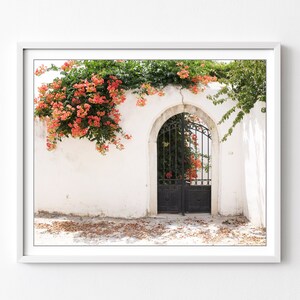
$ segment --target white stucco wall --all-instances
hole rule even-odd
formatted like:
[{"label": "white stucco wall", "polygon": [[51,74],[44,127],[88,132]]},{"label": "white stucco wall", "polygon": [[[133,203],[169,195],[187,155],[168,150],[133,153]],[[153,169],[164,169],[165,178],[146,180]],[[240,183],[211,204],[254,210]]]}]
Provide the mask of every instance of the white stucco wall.
[{"label": "white stucco wall", "polygon": [[[100,155],[95,149],[95,145],[87,140],[69,138],[60,143],[55,151],[47,152],[45,145],[45,125],[39,121],[36,122],[35,139],[35,210],[57,211],[67,213],[101,215],[117,217],[140,217],[148,214],[151,206],[149,152],[148,145],[150,133],[155,122],[167,109],[183,104],[191,105],[199,108],[214,121],[220,138],[226,133],[231,120],[221,125],[216,125],[223,114],[234,104],[230,101],[222,105],[214,106],[210,100],[206,99],[206,95],[215,93],[219,88],[219,84],[213,83],[203,94],[195,95],[185,89],[181,92],[175,87],[167,87],[165,91],[166,95],[162,97],[156,96],[148,96],[148,104],[144,107],[136,107],[136,96],[128,92],[126,102],[119,107],[122,116],[122,126],[125,132],[130,133],[134,138],[129,141],[124,141],[125,148],[122,152],[112,147],[106,156]],[[242,124],[237,126],[232,135],[227,141],[219,144],[218,172],[217,176],[219,185],[218,194],[217,211],[224,215],[232,215],[244,213],[255,222],[261,222],[263,213],[262,209],[264,189],[263,182],[264,170],[260,168],[256,169],[257,163],[257,154],[262,160],[264,148],[257,148],[257,135],[252,132],[254,124],[263,124],[264,114],[255,113]],[[249,177],[255,171],[258,175],[259,186],[255,185]],[[260,140],[263,144],[263,135]],[[259,211],[259,217],[255,216]]]},{"label": "white stucco wall", "polygon": [[243,152],[241,163],[243,166],[243,198],[243,212],[251,222],[265,226],[266,191],[265,187],[266,185],[266,148],[265,144],[266,136],[266,129],[265,114],[261,113],[261,108],[265,107],[264,103],[257,103],[251,112],[251,114],[246,115],[242,125],[242,154]]}]

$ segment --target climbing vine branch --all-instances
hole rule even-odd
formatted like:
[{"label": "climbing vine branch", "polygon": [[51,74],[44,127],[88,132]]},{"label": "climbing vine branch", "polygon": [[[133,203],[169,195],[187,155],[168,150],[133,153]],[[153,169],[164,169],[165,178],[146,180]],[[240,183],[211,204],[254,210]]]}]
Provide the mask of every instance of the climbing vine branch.
[{"label": "climbing vine branch", "polygon": [[[262,60],[236,60],[238,61],[233,61],[228,64],[218,66],[216,71],[223,75],[219,77],[219,82],[223,84],[220,90],[214,95],[207,96],[211,100],[212,100],[215,105],[219,105],[229,100],[232,100],[237,103],[224,114],[218,124],[222,124],[227,120],[234,115],[232,123],[225,135],[222,137],[222,141],[226,141],[228,137],[232,134],[234,127],[243,120],[244,116],[249,113],[257,101],[266,102],[266,61]],[[266,112],[265,106],[261,111]]]},{"label": "climbing vine branch", "polygon": [[46,72],[55,71],[61,73],[52,82],[43,84],[38,87],[38,95],[35,99],[35,116],[45,121],[47,125],[47,147],[49,151],[56,148],[57,142],[69,137],[78,138],[85,138],[96,143],[96,149],[102,154],[106,154],[110,145],[115,145],[118,149],[123,150],[122,139],[131,139],[131,135],[124,132],[121,126],[121,115],[118,107],[126,101],[126,92],[130,91],[136,95],[136,105],[141,107],[146,105],[152,95],[164,96],[164,88],[169,85],[177,86],[180,90],[187,89],[192,93],[197,94],[203,92],[209,83],[218,80],[222,85],[220,90],[214,95],[208,97],[216,105],[220,105],[230,99],[237,103],[221,117],[219,125],[234,116],[231,127],[221,140],[225,141],[232,133],[234,128],[254,106],[257,101],[266,102],[266,65],[264,60],[241,60],[224,63],[213,61],[186,60],[180,61],[172,60],[74,60],[65,62],[62,66],[50,65],[49,67],[42,65],[36,69],[35,76],[41,76]]}]

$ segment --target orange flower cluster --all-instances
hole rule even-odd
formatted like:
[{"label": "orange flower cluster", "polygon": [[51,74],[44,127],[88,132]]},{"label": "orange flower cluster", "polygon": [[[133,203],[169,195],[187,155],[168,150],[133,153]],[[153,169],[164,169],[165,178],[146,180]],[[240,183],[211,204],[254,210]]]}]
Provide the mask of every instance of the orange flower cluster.
[{"label": "orange flower cluster", "polygon": [[48,108],[48,104],[44,103],[46,102],[42,100],[39,101],[35,100],[36,105],[36,109],[37,111],[41,111]]},{"label": "orange flower cluster", "polygon": [[91,80],[95,86],[98,86],[103,84],[104,83],[104,79],[99,76],[95,75],[94,74],[91,78]]},{"label": "orange flower cluster", "polygon": [[74,138],[78,137],[82,137],[86,135],[88,131],[88,128],[82,128],[80,124],[81,124],[81,120],[79,117],[73,124],[69,123],[69,124],[71,128],[71,133]]},{"label": "orange flower cluster", "polygon": [[204,87],[200,87],[197,85],[191,85],[189,88],[190,91],[195,94],[199,94],[197,93],[202,92],[204,91]]},{"label": "orange flower cluster", "polygon": [[46,91],[47,93],[48,87],[46,84],[41,85],[39,88],[38,86],[38,90],[41,95],[45,95]]},{"label": "orange flower cluster", "polygon": [[61,69],[66,72],[70,71],[73,67],[75,65],[75,61],[71,60],[66,62],[61,66]]},{"label": "orange flower cluster", "polygon": [[182,71],[177,72],[177,75],[182,79],[188,78],[189,76],[189,71],[184,69],[180,70]]},{"label": "orange flower cluster", "polygon": [[[131,136],[123,132],[119,124],[121,120],[121,115],[119,111],[115,106],[124,102],[125,100],[124,90],[120,88],[122,81],[118,79],[114,76],[110,76],[104,87],[105,80],[99,76],[92,74],[91,78],[83,80],[73,85],[71,90],[66,91],[66,87],[61,80],[56,79],[54,82],[41,85],[38,89],[39,95],[35,100],[35,114],[41,118],[46,119],[47,131],[47,150],[55,150],[57,141],[64,137],[71,136],[75,138],[81,138],[86,136],[91,140],[104,129],[106,136],[106,143],[97,141],[96,148],[101,154],[105,154],[109,149],[109,144],[113,144],[117,149],[121,150],[125,148],[121,142],[121,138],[117,136],[118,132],[124,139],[130,139]],[[70,62],[64,65],[64,70],[69,70],[68,68],[73,66]]]},{"label": "orange flower cluster", "polygon": [[77,117],[81,118],[85,118],[87,116],[90,109],[91,105],[87,103],[86,103],[82,105],[79,105],[75,108],[77,108]]},{"label": "orange flower cluster", "polygon": [[107,81],[108,85],[107,89],[109,92],[110,97],[112,98],[112,102],[117,105],[121,104],[122,103],[126,100],[125,94],[125,90],[124,89],[120,89],[119,86],[120,85],[122,84],[122,81],[117,79],[115,76],[109,76],[110,80]]},{"label": "orange flower cluster", "polygon": [[103,155],[107,155],[105,154],[108,152],[109,148],[109,146],[104,144],[96,144],[96,150]]},{"label": "orange flower cluster", "polygon": [[197,158],[193,155],[192,154],[190,158],[191,168],[187,170],[186,174],[189,180],[191,181],[195,179],[197,179],[198,176],[197,173],[200,168],[202,168],[202,164],[199,158]]},{"label": "orange flower cluster", "polygon": [[122,150],[124,149],[124,145],[121,143],[121,139],[117,137],[114,137],[111,142],[113,143],[111,144],[114,144],[118,150]]},{"label": "orange flower cluster", "polygon": [[147,95],[153,95],[159,92],[158,91],[158,90],[153,87],[148,83],[143,83],[141,86],[142,89],[146,91]]},{"label": "orange flower cluster", "polygon": [[50,84],[49,87],[54,90],[57,90],[61,88],[62,82],[61,80],[56,80]]},{"label": "orange flower cluster", "polygon": [[47,67],[42,64],[42,65],[38,67],[34,73],[36,76],[39,76],[43,74],[47,71]]},{"label": "orange flower cluster", "polygon": [[96,116],[88,116],[88,124],[91,126],[96,127],[100,127],[100,119],[101,121],[100,117]]},{"label": "orange flower cluster", "polygon": [[88,100],[90,103],[95,104],[101,104],[106,103],[108,102],[105,96],[101,96],[99,93],[95,93],[92,98],[91,96]]},{"label": "orange flower cluster", "polygon": [[[46,144],[48,150],[55,150],[57,141],[62,135],[62,133],[57,131],[63,121],[67,120],[72,114],[75,109],[69,105],[65,107],[62,102],[66,97],[66,89],[61,87],[61,81],[59,80],[47,85],[45,83],[38,88],[39,96],[35,100],[36,107],[35,108],[36,113],[46,120],[47,130],[47,139]],[[40,76],[38,72],[37,76]]]},{"label": "orange flower cluster", "polygon": [[[92,94],[92,96],[90,102],[92,103],[96,103],[98,102],[96,101],[100,101],[99,97],[101,97],[99,93],[97,93],[97,87],[103,85],[104,81],[104,79],[99,76],[95,75],[92,75],[91,80],[92,81],[88,81],[87,79],[81,81],[81,83],[74,84],[73,86],[76,90],[74,93],[74,97],[71,101],[75,104],[81,103],[78,101],[80,97],[86,97],[87,93]],[[96,97],[95,101],[93,99]],[[100,103],[98,103],[98,104],[102,104]]]},{"label": "orange flower cluster", "polygon": [[58,137],[58,135],[56,131],[59,126],[60,126],[60,122],[57,120],[48,118],[46,119],[47,129],[47,136],[46,145],[48,150],[50,151],[56,149],[56,141]]},{"label": "orange flower cluster", "polygon": [[[205,76],[197,75],[199,76],[195,76],[190,80],[195,83],[194,85],[190,85],[189,89],[192,93],[197,94],[200,92],[203,92],[205,89],[205,87],[208,83],[217,81],[217,79],[215,76],[203,75]],[[201,84],[201,86],[198,85]]]},{"label": "orange flower cluster", "polygon": [[54,102],[51,104],[52,108],[52,115],[53,119],[57,119],[59,121],[63,121],[68,119],[72,114],[75,109],[75,108],[70,105],[66,106],[66,108],[64,108],[64,106],[62,102]]},{"label": "orange flower cluster", "polygon": [[136,106],[138,106],[142,107],[146,105],[147,101],[145,98],[146,95],[153,95],[157,94],[159,96],[163,96],[165,95],[164,91],[156,89],[157,88],[152,87],[150,83],[143,83],[141,86],[141,92],[138,99],[137,98]]},{"label": "orange flower cluster", "polygon": [[136,106],[138,106],[142,107],[146,105],[147,101],[145,98],[139,98],[138,100],[137,98]]},{"label": "orange flower cluster", "polygon": [[[118,109],[113,108],[108,115],[113,121],[115,124],[119,124],[121,120],[121,115]],[[109,125],[113,128],[115,128],[114,124],[112,123]]]},{"label": "orange flower cluster", "polygon": [[188,78],[189,76],[189,72],[188,70],[189,66],[183,66],[183,64],[181,63],[177,63],[177,65],[181,67],[181,70],[178,72],[177,73],[178,76],[182,79]]},{"label": "orange flower cluster", "polygon": [[195,83],[197,84],[200,83],[204,85],[207,85],[208,83],[217,81],[217,77],[215,76],[203,75],[205,76],[197,75],[199,76],[194,76],[191,80]]}]

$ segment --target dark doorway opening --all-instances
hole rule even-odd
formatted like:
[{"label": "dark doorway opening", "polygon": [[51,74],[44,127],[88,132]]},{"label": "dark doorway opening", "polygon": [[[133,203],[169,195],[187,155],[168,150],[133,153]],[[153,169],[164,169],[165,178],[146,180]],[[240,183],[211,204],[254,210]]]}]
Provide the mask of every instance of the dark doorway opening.
[{"label": "dark doorway opening", "polygon": [[211,135],[208,128],[197,116],[186,113],[182,113],[174,116],[167,120],[161,128],[159,132],[157,140],[158,168],[158,213],[197,213],[202,212],[211,213]]}]

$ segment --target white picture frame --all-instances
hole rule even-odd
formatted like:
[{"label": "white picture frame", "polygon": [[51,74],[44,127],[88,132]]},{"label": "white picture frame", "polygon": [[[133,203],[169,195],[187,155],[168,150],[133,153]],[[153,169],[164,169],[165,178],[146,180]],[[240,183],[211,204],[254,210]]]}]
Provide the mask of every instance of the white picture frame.
[{"label": "white picture frame", "polygon": [[[18,43],[18,167],[18,227],[17,235],[18,239],[17,260],[22,263],[276,263],[280,262],[280,127],[280,44],[275,42],[257,43],[225,43],[218,42],[214,43],[64,43]],[[139,58],[151,58],[178,59],[184,54],[191,53],[193,58],[198,52],[205,53],[207,59],[242,59],[246,57],[260,58],[260,53],[267,53],[267,65],[269,69],[267,81],[267,98],[272,100],[267,102],[267,163],[267,211],[267,246],[261,246],[168,246],[109,246],[85,247],[59,246],[39,247],[33,246],[32,234],[30,230],[33,222],[31,209],[33,200],[33,173],[30,167],[33,163],[33,157],[32,147],[27,146],[33,141],[32,131],[30,133],[28,106],[28,92],[32,87],[32,83],[28,77],[33,71],[32,63],[34,59],[47,57],[64,59],[81,58],[94,58],[97,50],[107,54],[113,52],[128,57],[139,54]]]}]

